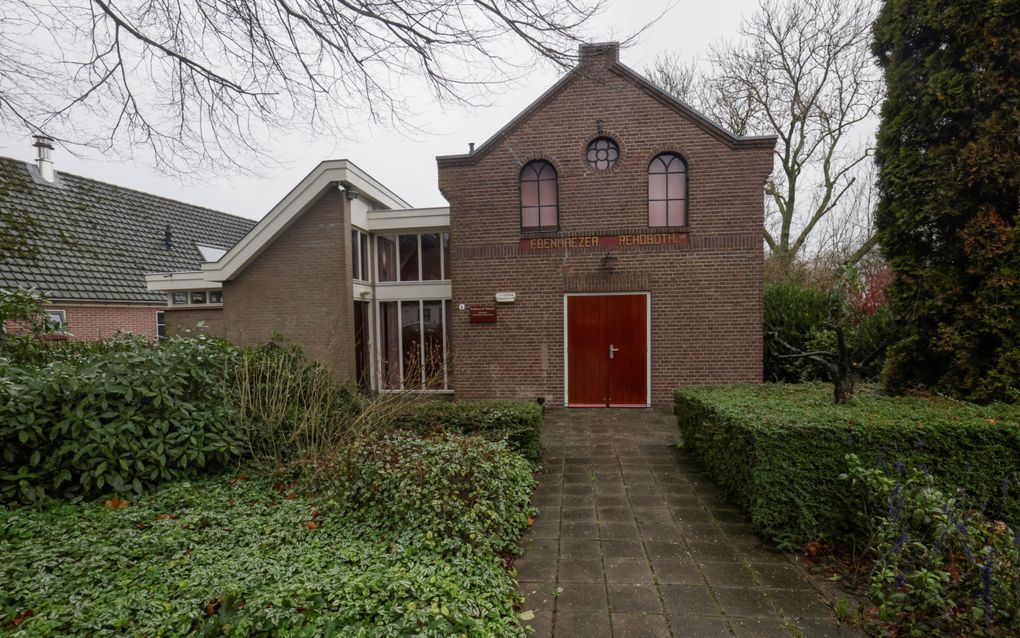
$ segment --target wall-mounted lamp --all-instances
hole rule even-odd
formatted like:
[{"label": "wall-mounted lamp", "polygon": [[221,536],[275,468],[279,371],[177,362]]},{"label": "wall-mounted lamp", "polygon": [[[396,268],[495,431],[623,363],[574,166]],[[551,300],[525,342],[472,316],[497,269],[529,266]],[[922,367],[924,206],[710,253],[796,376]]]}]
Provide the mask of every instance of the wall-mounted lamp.
[{"label": "wall-mounted lamp", "polygon": [[602,270],[611,270],[615,265],[619,258],[611,251],[607,251],[600,260],[600,266]]},{"label": "wall-mounted lamp", "polygon": [[351,186],[347,186],[345,190],[345,195],[349,202],[355,200],[360,196],[360,192],[355,187]]}]

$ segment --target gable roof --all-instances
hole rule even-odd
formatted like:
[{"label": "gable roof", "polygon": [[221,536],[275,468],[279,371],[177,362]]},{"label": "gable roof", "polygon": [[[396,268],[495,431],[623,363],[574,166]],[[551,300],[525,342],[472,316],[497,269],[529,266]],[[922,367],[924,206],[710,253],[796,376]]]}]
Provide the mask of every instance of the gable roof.
[{"label": "gable roof", "polygon": [[618,43],[601,43],[581,46],[581,62],[560,79],[515,117],[478,147],[473,153],[437,156],[437,163],[441,165],[473,163],[493,149],[505,138],[515,131],[571,84],[582,76],[601,59],[607,61],[602,63],[610,72],[627,80],[652,97],[685,117],[719,140],[732,148],[743,147],[774,147],[777,137],[773,135],[757,136],[738,136],[732,133],[687,103],[670,94],[644,76],[618,61]]},{"label": "gable roof", "polygon": [[[166,295],[147,289],[143,274],[155,271],[198,270],[204,261],[198,245],[229,249],[255,225],[256,221],[63,172],[50,185],[36,178],[35,166],[19,160],[0,157],[0,211],[27,218],[34,228],[30,243],[39,252],[34,259],[9,259],[0,263],[0,288],[34,286],[54,301],[164,303]],[[165,241],[168,225],[172,246],[168,250]]]}]

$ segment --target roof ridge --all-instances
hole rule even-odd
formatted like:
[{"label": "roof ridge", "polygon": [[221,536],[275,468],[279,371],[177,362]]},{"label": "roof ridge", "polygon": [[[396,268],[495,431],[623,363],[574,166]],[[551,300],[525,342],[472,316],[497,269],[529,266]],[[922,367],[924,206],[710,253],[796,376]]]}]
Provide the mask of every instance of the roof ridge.
[{"label": "roof ridge", "polygon": [[[60,176],[66,175],[76,179],[109,187],[119,190],[137,194],[146,197],[184,206],[192,209],[196,209],[247,222],[254,226],[258,220],[197,204],[190,203],[182,200],[157,194],[88,177],[65,171],[57,171]],[[32,162],[5,156],[0,156],[0,161],[7,161],[26,166],[31,166]]]}]

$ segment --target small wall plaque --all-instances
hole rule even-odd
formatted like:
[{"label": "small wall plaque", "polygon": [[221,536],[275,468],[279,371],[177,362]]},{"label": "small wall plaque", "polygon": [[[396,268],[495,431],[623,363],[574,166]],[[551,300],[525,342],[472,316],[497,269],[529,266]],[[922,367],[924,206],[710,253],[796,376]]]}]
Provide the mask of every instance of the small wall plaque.
[{"label": "small wall plaque", "polygon": [[497,319],[497,309],[495,305],[471,305],[469,312],[469,323],[496,323]]}]

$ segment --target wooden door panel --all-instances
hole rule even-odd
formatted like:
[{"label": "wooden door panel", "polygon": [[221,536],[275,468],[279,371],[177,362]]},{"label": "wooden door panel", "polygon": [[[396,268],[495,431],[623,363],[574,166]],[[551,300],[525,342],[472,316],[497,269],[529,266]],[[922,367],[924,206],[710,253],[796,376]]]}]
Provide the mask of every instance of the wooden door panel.
[{"label": "wooden door panel", "polygon": [[602,297],[592,296],[568,296],[567,301],[567,316],[568,396],[569,404],[576,407],[605,406],[608,380],[607,351],[603,345],[606,338],[606,306]]},{"label": "wooden door panel", "polygon": [[606,297],[608,309],[607,315],[607,339],[614,351],[609,363],[609,388],[607,402],[610,406],[643,406],[647,404],[647,297],[643,295],[615,295]]}]

